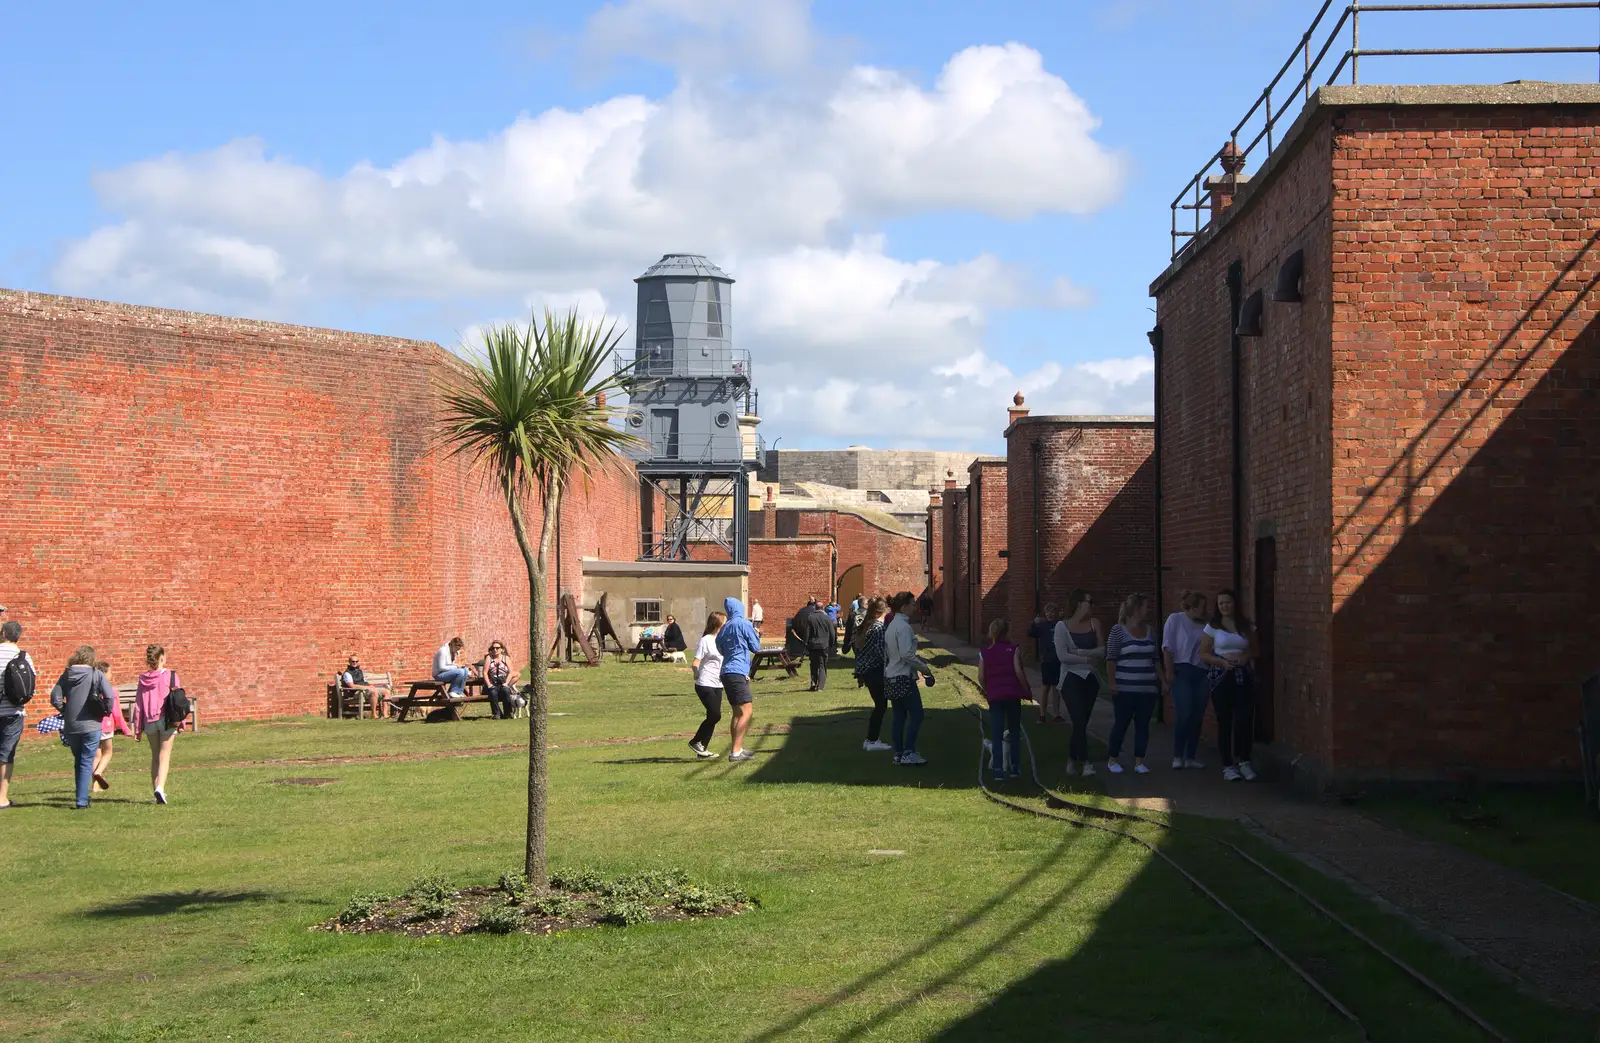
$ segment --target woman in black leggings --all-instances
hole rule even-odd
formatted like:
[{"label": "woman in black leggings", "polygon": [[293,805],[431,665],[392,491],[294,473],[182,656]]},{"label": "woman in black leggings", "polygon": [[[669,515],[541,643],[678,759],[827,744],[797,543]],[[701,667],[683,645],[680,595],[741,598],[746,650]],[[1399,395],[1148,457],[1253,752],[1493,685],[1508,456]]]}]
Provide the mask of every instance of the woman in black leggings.
[{"label": "woman in black leggings", "polygon": [[884,672],[885,663],[884,648],[885,624],[883,620],[888,608],[886,600],[881,597],[872,597],[868,602],[862,622],[854,631],[852,643],[855,659],[854,674],[859,685],[867,688],[874,702],[863,747],[865,751],[880,751],[892,749],[890,745],[879,740],[887,706]]},{"label": "woman in black leggings", "polygon": [[1084,777],[1095,775],[1095,770],[1088,758],[1088,725],[1100,685],[1096,668],[1106,652],[1101,622],[1091,616],[1092,600],[1088,592],[1080,588],[1072,591],[1067,600],[1066,617],[1056,624],[1053,638],[1058,658],[1062,665],[1061,691],[1072,725],[1067,773],[1072,774],[1080,767]]}]

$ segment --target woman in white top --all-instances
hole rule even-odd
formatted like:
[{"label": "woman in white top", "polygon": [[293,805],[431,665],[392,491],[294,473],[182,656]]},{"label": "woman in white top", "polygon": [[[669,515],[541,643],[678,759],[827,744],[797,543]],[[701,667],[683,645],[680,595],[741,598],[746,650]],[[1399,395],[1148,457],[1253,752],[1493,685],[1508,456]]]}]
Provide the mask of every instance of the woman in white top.
[{"label": "woman in white top", "polygon": [[884,633],[884,693],[894,709],[891,729],[894,763],[904,766],[920,766],[928,762],[916,752],[916,739],[925,714],[916,676],[920,673],[930,687],[934,682],[933,670],[917,656],[918,645],[908,612],[916,597],[908,590],[894,595],[889,604],[894,614]]},{"label": "woman in white top", "polygon": [[465,645],[463,639],[458,636],[450,639],[448,643],[438,649],[434,657],[432,667],[432,677],[436,680],[449,683],[449,695],[460,699],[464,694],[465,683],[472,674],[467,668],[458,664],[458,658]]},{"label": "woman in white top", "polygon": [[1206,706],[1209,698],[1207,668],[1200,658],[1200,648],[1206,622],[1207,595],[1197,591],[1184,591],[1180,597],[1180,611],[1172,613],[1164,623],[1162,641],[1162,679],[1171,695],[1174,711],[1172,769],[1199,769],[1205,766],[1197,757],[1199,740]]},{"label": "woman in white top", "polygon": [[1062,669],[1060,689],[1072,724],[1066,773],[1073,774],[1081,764],[1082,775],[1086,777],[1096,774],[1087,757],[1087,728],[1100,685],[1096,667],[1105,657],[1104,633],[1100,621],[1091,616],[1092,597],[1085,589],[1077,588],[1067,598],[1067,616],[1056,624],[1053,641]]},{"label": "woman in white top", "polygon": [[724,658],[716,643],[716,635],[727,618],[722,612],[712,612],[707,618],[703,634],[697,646],[691,666],[695,691],[705,709],[705,717],[689,745],[699,759],[714,759],[718,755],[708,749],[708,743],[714,735],[721,716],[720,708],[724,694],[721,675]]},{"label": "woman in white top", "polygon": [[1215,613],[1201,636],[1200,658],[1207,665],[1218,728],[1218,748],[1224,765],[1223,778],[1228,781],[1253,780],[1257,777],[1250,762],[1254,724],[1254,634],[1250,622],[1239,612],[1233,590],[1221,590],[1215,597]]}]

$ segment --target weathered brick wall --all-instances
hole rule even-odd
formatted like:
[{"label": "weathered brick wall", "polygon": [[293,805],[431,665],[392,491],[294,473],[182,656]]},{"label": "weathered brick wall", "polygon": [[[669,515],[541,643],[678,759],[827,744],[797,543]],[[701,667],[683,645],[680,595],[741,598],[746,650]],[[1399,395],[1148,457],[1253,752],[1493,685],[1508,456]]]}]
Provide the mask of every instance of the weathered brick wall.
[{"label": "weathered brick wall", "polygon": [[[1243,598],[1254,613],[1260,541],[1271,538],[1276,554],[1273,688],[1268,723],[1313,779],[1432,778],[1465,772],[1532,777],[1572,767],[1571,721],[1577,682],[1595,667],[1590,649],[1597,622],[1592,546],[1600,457],[1593,389],[1600,386],[1600,334],[1596,331],[1598,106],[1464,104],[1446,106],[1323,105],[1205,240],[1155,287],[1162,329],[1163,545],[1169,606],[1183,586],[1213,591],[1231,581],[1227,265],[1241,261],[1245,291],[1266,290],[1263,337],[1244,339],[1240,371],[1244,434]],[[1298,248],[1306,253],[1303,303],[1270,302],[1280,264]]]},{"label": "weathered brick wall", "polygon": [[1076,586],[1089,590],[1095,599],[1095,613],[1109,628],[1124,597],[1136,591],[1151,594],[1154,589],[1154,514],[1153,423],[1142,419],[1031,417],[1018,418],[1007,430],[1007,480],[1005,484],[1008,559],[1007,610],[1015,631],[1024,631],[1035,615],[1034,452],[1038,452],[1038,606],[1053,602],[1064,606],[1066,595]]},{"label": "weathered brick wall", "polygon": [[[433,649],[456,633],[475,651],[501,637],[527,662],[527,580],[502,499],[461,462],[430,451],[438,375],[454,358],[434,344],[0,290],[0,495],[12,508],[0,535],[0,558],[15,563],[3,597],[50,681],[75,645],[92,642],[111,662],[116,680],[128,680],[141,668],[145,643],[162,642],[211,721],[321,711],[325,685],[352,649],[369,667],[408,677],[426,673]],[[632,554],[639,501],[630,470],[605,477],[569,501],[563,528],[563,575],[574,585],[580,553]]]},{"label": "weathered brick wall", "polygon": [[957,636],[970,640],[971,600],[972,583],[970,568],[970,531],[971,513],[968,489],[946,490],[944,497],[950,508],[949,523],[950,527],[949,540],[950,556],[947,560],[947,586],[950,592],[950,631]]},{"label": "weathered brick wall", "polygon": [[1600,510],[1600,206],[1600,107],[1521,106],[1354,109],[1337,117],[1333,158],[1332,492],[1333,762],[1345,774],[1399,776],[1467,771],[1528,776],[1577,767],[1572,730],[1578,682],[1600,664],[1593,637],[1600,629],[1594,520]]},{"label": "weathered brick wall", "polygon": [[944,513],[942,497],[936,493],[931,500],[926,523],[927,531],[925,578],[927,592],[933,602],[935,626],[940,625],[940,614],[945,596],[945,556]]},{"label": "weathered brick wall", "polygon": [[935,615],[938,628],[942,631],[953,634],[956,630],[956,589],[960,581],[955,571],[957,532],[958,497],[959,493],[953,477],[947,477],[942,491],[941,522],[941,544],[939,550],[939,558],[944,581],[940,597],[935,601]]},{"label": "weathered brick wall", "polygon": [[793,616],[810,595],[824,596],[834,588],[834,539],[826,534],[780,539],[752,539],[749,544],[750,588],[752,600],[762,603],[766,618],[764,638],[775,643],[782,640],[783,620]]},{"label": "weathered brick wall", "polygon": [[968,632],[976,642],[986,639],[988,625],[992,621],[1008,614],[1008,560],[999,555],[1008,549],[1007,464],[1004,459],[979,459],[970,464],[968,491],[970,507],[968,562],[972,588],[969,597]]}]

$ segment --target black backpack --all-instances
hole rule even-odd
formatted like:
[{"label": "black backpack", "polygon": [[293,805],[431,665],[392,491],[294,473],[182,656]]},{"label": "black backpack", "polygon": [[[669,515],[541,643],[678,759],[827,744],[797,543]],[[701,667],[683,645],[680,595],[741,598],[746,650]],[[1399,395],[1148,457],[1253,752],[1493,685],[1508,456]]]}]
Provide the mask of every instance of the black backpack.
[{"label": "black backpack", "polygon": [[25,652],[19,651],[17,655],[7,663],[3,673],[3,698],[9,704],[20,707],[26,705],[34,696],[36,685],[36,674]]},{"label": "black backpack", "polygon": [[162,722],[167,728],[176,729],[186,721],[192,710],[191,702],[183,688],[179,686],[179,681],[174,671],[169,671],[171,686],[162,706]]}]

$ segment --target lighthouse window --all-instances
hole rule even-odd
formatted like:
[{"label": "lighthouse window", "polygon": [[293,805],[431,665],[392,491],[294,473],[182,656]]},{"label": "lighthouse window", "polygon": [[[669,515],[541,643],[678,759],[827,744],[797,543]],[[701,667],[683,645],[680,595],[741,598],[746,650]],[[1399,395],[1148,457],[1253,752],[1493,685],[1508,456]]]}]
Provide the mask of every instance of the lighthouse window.
[{"label": "lighthouse window", "polygon": [[719,338],[724,337],[722,307],[720,297],[720,285],[714,281],[706,283],[707,289],[706,316],[708,337]]}]

